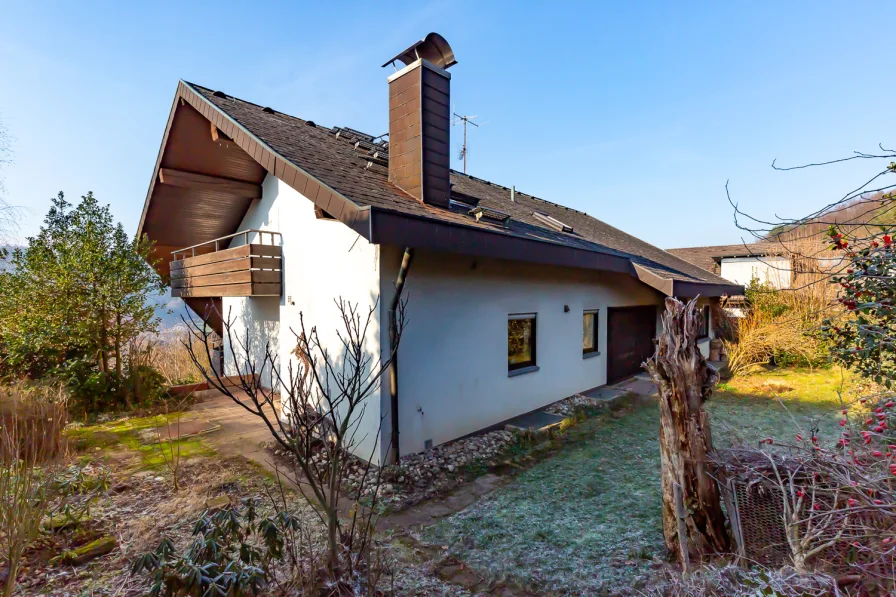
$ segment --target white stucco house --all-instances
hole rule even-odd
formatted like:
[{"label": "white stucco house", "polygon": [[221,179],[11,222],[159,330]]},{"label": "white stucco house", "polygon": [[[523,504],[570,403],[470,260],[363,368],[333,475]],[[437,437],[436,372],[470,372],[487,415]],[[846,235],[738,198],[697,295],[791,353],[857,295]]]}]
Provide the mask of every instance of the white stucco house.
[{"label": "white stucco house", "polygon": [[753,280],[776,289],[789,289],[799,285],[799,276],[835,271],[840,266],[841,258],[831,253],[827,246],[817,241],[760,241],[730,245],[666,249],[669,253],[715,274],[735,284],[748,286]]},{"label": "white stucco house", "polygon": [[[368,442],[358,452],[367,453],[382,420],[382,442],[373,460],[387,460],[393,447],[401,454],[413,453],[493,426],[579,392],[611,383],[640,372],[640,363],[652,353],[663,298],[701,296],[706,305],[723,295],[743,293],[742,287],[582,213],[513,189],[449,169],[451,49],[440,35],[432,34],[388,62],[397,66],[388,77],[380,107],[387,136],[374,137],[346,127],[327,127],[187,82],[179,81],[138,230],[156,242],[159,272],[172,278],[172,291],[220,332],[228,318],[238,333],[251,335],[257,347],[269,343],[280,357],[274,367],[298,366],[292,352],[299,315],[318,328],[324,343],[336,349],[339,312],[332,303],[337,296],[365,307],[376,304],[376,324],[367,333],[366,348],[375,357],[389,352],[389,311],[400,270],[406,281],[408,324],[398,350],[397,387],[385,376],[362,421]],[[225,356],[225,373],[236,374],[238,364]],[[707,324],[705,345],[713,332]]]},{"label": "white stucco house", "polygon": [[779,289],[790,288],[793,281],[794,269],[791,255],[782,243],[768,242],[756,242],[758,243],[667,249],[669,253],[714,273],[736,284],[747,286],[755,279],[760,283]]}]

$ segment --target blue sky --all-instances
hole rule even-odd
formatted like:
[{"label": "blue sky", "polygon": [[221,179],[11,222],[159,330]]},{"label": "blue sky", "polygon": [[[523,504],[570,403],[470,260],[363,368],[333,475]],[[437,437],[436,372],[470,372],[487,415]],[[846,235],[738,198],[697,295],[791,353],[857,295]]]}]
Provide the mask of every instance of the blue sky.
[{"label": "blue sky", "polygon": [[[453,46],[459,63],[452,68],[452,98],[459,113],[476,114],[484,125],[470,133],[469,173],[581,210],[661,247],[733,243],[746,235],[734,226],[724,187],[728,179],[734,197],[748,211],[765,217],[803,215],[854,187],[876,164],[854,163],[817,170],[782,173],[770,169],[772,159],[791,164],[843,156],[854,150],[872,151],[893,137],[892,94],[878,86],[893,72],[888,5],[869,2],[524,3],[472,2],[307,3],[297,2],[56,3],[0,1],[0,117],[13,137],[14,161],[3,172],[7,201],[27,208],[20,236],[35,234],[52,197],[61,189],[72,198],[92,190],[130,230],[135,230],[177,81],[181,78],[326,125],[348,126],[380,135],[387,131],[387,71],[378,65],[431,30],[441,32]],[[451,131],[456,156],[462,131]]]}]

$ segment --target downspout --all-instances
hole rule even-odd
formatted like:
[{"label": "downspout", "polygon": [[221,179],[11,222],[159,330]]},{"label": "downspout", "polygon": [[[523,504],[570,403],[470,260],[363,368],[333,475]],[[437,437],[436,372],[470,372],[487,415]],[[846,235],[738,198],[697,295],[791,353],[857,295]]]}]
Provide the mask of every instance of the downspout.
[{"label": "downspout", "polygon": [[399,444],[398,384],[398,346],[396,346],[398,331],[397,313],[406,279],[412,261],[413,249],[406,246],[395,284],[395,290],[389,312],[389,333],[391,362],[390,367],[390,399],[391,421],[391,463],[397,463],[400,455]]}]

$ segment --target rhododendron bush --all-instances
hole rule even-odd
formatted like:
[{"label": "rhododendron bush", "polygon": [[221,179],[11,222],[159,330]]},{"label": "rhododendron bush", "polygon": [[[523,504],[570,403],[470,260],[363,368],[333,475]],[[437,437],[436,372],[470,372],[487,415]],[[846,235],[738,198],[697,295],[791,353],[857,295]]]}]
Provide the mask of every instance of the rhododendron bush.
[{"label": "rhododendron bush", "polygon": [[[882,227],[879,235],[860,240],[861,245],[855,247],[845,235],[832,225],[829,231],[833,249],[843,254],[847,263],[842,274],[834,277],[832,281],[842,289],[838,301],[846,309],[846,315],[825,320],[822,330],[833,346],[832,354],[837,361],[890,389],[896,380],[896,295],[896,248],[893,244],[893,232],[887,227]],[[892,193],[885,196],[891,201],[895,197]]]}]

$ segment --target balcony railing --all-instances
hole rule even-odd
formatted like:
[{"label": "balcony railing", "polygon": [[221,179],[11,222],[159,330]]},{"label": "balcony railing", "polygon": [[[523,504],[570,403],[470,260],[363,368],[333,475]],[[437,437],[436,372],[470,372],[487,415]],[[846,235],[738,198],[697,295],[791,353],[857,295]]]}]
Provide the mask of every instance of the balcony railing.
[{"label": "balcony railing", "polygon": [[[280,296],[281,292],[281,233],[264,230],[249,229],[171,252],[174,259],[170,264],[172,297],[184,297]],[[224,249],[241,236],[244,244]],[[263,244],[266,237],[271,244]]]}]

